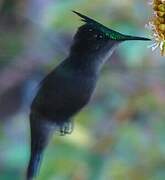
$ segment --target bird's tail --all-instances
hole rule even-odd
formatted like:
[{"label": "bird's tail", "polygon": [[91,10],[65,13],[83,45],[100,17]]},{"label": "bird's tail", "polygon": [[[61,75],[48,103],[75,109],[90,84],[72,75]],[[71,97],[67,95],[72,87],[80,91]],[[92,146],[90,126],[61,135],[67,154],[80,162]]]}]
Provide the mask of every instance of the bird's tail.
[{"label": "bird's tail", "polygon": [[40,166],[43,154],[43,152],[48,142],[50,134],[51,134],[52,130],[52,129],[48,123],[48,122],[43,120],[39,115],[33,113],[30,115],[30,119],[31,137],[31,151],[30,160],[28,165],[27,174],[27,180],[31,180],[37,176]]}]

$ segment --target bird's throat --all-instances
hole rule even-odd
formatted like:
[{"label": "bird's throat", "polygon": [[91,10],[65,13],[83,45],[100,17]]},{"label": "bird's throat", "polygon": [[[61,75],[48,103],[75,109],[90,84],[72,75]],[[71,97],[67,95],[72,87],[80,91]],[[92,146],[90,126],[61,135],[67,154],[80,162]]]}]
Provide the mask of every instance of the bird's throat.
[{"label": "bird's throat", "polygon": [[76,54],[70,54],[70,55],[67,60],[72,67],[70,67],[78,71],[82,71],[83,73],[92,74],[98,74],[102,68],[105,63],[109,60],[117,46],[118,45],[115,45],[109,48],[102,49],[102,51],[92,53],[84,54],[80,56],[81,55],[74,53]]}]

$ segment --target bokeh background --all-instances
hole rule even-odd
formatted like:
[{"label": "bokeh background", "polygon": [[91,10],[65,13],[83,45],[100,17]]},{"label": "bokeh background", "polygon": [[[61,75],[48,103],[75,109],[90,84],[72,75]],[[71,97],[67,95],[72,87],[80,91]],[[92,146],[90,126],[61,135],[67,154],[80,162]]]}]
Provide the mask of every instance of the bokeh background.
[{"label": "bokeh background", "polygon": [[[147,47],[151,42],[132,42],[124,42],[115,52],[112,58],[104,67],[94,95],[89,105],[80,113],[74,118],[75,122],[74,132],[68,136],[62,137],[56,134],[53,138],[45,152],[38,180],[165,180],[165,77],[165,58],[161,57],[158,50],[153,52]],[[77,16],[70,11],[75,10],[92,17],[115,30],[128,34],[145,36],[150,37],[149,33],[144,27],[148,22],[151,16],[152,11],[146,0],[51,0],[0,0],[0,180],[23,180],[24,178],[29,156],[29,143],[30,139],[28,118],[29,112],[29,107],[36,90],[38,84],[42,78],[67,56],[72,40],[74,34],[78,26],[82,24]]]}]

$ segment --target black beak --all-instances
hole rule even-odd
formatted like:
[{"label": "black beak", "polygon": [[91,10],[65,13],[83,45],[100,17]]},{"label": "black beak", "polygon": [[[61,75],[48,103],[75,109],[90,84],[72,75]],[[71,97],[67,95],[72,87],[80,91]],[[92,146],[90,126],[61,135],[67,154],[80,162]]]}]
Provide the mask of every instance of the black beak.
[{"label": "black beak", "polygon": [[135,40],[146,41],[150,41],[152,40],[144,37],[140,37],[134,36],[124,35],[123,40]]}]

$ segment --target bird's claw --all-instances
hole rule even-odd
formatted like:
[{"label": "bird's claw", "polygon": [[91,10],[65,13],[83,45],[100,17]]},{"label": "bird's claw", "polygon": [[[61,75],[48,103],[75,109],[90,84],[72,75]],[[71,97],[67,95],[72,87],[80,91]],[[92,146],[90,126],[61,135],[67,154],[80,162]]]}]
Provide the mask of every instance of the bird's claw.
[{"label": "bird's claw", "polygon": [[73,130],[73,122],[66,122],[60,126],[60,135],[63,136],[67,134],[71,134]]}]

